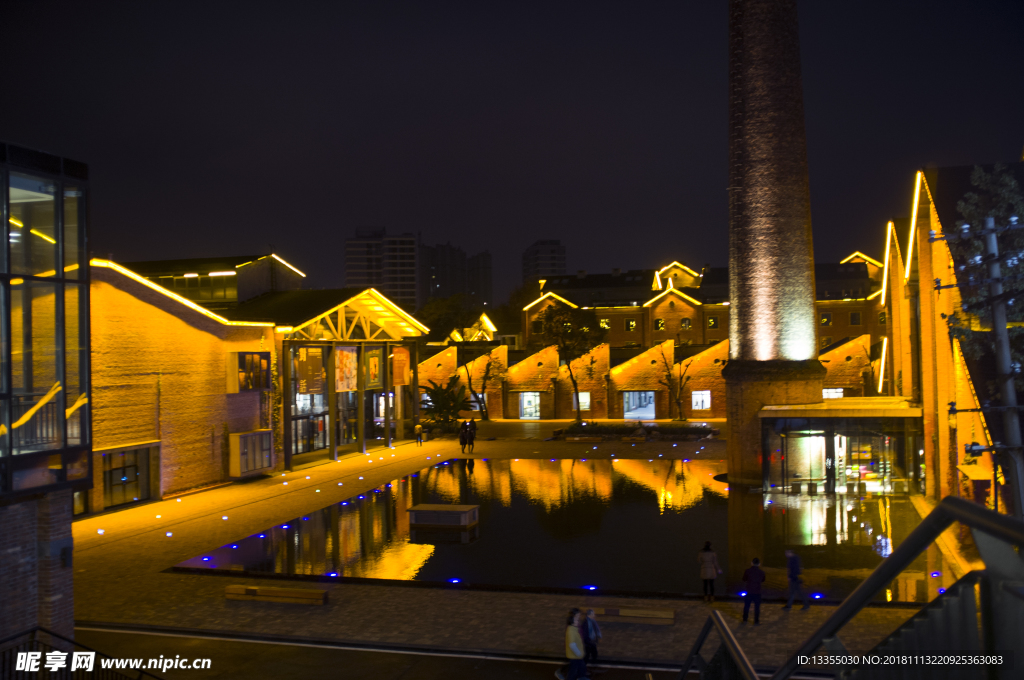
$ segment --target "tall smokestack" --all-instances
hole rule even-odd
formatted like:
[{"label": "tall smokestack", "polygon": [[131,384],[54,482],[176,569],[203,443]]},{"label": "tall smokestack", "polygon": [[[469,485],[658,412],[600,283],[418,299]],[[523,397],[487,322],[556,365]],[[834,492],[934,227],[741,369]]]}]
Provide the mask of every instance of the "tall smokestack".
[{"label": "tall smokestack", "polygon": [[800,64],[796,0],[729,0],[730,147],[730,360],[723,372],[727,385],[727,408],[730,431],[728,446],[730,484],[762,485],[761,430],[757,413],[764,405],[822,402],[821,385],[825,370],[817,358],[817,333],[809,189]]},{"label": "tall smokestack", "polygon": [[800,64],[796,0],[731,0],[730,13],[730,358],[742,360],[805,360],[817,357],[813,254],[809,187]]}]

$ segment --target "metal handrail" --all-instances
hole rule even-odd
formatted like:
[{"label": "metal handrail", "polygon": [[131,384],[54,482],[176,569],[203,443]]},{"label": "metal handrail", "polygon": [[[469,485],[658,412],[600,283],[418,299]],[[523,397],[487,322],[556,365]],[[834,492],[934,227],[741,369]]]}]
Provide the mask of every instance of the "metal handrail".
[{"label": "metal handrail", "polygon": [[683,666],[680,677],[684,677],[689,671],[710,631],[713,625],[718,633],[729,654],[737,666],[744,680],[758,680],[758,676],[753,666],[741,648],[732,631],[719,611],[713,610],[706,621]]},{"label": "metal handrail", "polygon": [[789,677],[798,665],[798,657],[811,655],[822,643],[824,639],[832,637],[869,602],[882,587],[896,578],[932,543],[955,521],[983,532],[1008,543],[1024,546],[1024,522],[990,511],[977,504],[955,497],[946,497],[921,522],[907,537],[839,606],[835,611],[772,676],[770,680],[782,680]]},{"label": "metal handrail", "polygon": [[[45,644],[37,639],[37,634],[41,632],[53,638],[58,639],[89,652],[94,652],[98,657],[113,658],[106,654],[74,640],[61,635],[41,626],[36,627],[26,630],[6,638],[0,641],[0,650],[5,645],[13,641],[28,637],[27,642]],[[156,680],[163,680],[161,676],[158,676],[141,669],[122,669],[110,669],[112,673],[125,677],[130,677],[123,671],[136,671],[138,680],[144,677]]]}]

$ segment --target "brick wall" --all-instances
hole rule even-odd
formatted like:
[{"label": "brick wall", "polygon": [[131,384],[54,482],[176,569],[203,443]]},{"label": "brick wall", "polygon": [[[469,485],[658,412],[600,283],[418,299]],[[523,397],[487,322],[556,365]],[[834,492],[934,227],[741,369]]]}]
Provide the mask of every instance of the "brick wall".
[{"label": "brick wall", "polygon": [[[503,418],[504,410],[502,386],[502,381],[507,372],[508,357],[508,346],[502,345],[495,348],[487,354],[482,355],[465,365],[458,368],[460,383],[466,386],[469,394],[469,382],[466,376],[467,366],[472,380],[473,389],[479,393],[483,388],[486,394],[486,400],[489,418]],[[486,386],[484,389],[483,380],[484,374],[488,369],[488,363],[490,367]]]},{"label": "brick wall", "polygon": [[[679,363],[686,369],[686,377],[690,378],[683,389],[683,403],[684,411],[686,419],[715,418],[726,418],[725,383],[721,373],[729,354],[729,341],[725,340]],[[692,392],[696,390],[706,390],[711,392],[711,408],[707,410],[692,410]]]},{"label": "brick wall", "polygon": [[548,419],[555,417],[554,389],[554,379],[558,376],[559,362],[557,347],[550,346],[509,367],[506,380],[506,391],[507,401],[503,408],[507,418],[519,418],[519,392],[540,392],[541,418]]},{"label": "brick wall", "polygon": [[[580,414],[585,418],[608,418],[608,393],[606,377],[609,373],[610,359],[610,347],[608,343],[603,343],[593,349],[585,355],[575,360],[571,364],[580,392],[590,392],[591,410]],[[558,374],[557,402],[555,406],[556,418],[576,418],[573,403],[574,391],[567,366],[560,366]]]},{"label": "brick wall", "polygon": [[668,389],[660,381],[665,380],[666,370],[663,357],[667,357],[670,366],[674,363],[674,343],[670,340],[660,344],[613,368],[609,372],[610,377],[609,388],[609,418],[624,418],[622,395],[622,391],[655,391],[655,418],[670,418]]},{"label": "brick wall", "polygon": [[66,547],[65,557],[71,557],[72,492],[66,489],[46,494],[38,498],[0,507],[0,635],[0,639],[36,626],[41,626],[71,638],[74,627],[72,563],[62,563],[61,549]]},{"label": "brick wall", "polygon": [[871,336],[866,333],[836,348],[819,356],[827,371],[823,384],[824,388],[843,388],[843,397],[875,396],[878,378],[872,372],[870,357]]},{"label": "brick wall", "polygon": [[[259,428],[259,393],[226,394],[226,376],[228,351],[270,351],[274,339],[269,328],[226,326],[112,270],[93,267],[91,293],[94,449],[104,449],[160,439],[161,493],[165,495],[226,480],[226,462],[223,458],[221,443],[225,423],[231,433]],[[91,493],[90,509],[102,509],[102,485],[96,485]],[[102,481],[102,451],[93,455],[97,482]]]},{"label": "brick wall", "polygon": [[[699,310],[699,306],[683,297],[681,293],[673,290],[646,308],[648,328],[648,336],[655,343],[671,340],[684,344],[688,341],[692,344],[701,344],[703,336],[702,327],[702,316]],[[664,322],[664,330],[657,330],[659,318]],[[681,323],[685,319],[689,320],[689,329],[684,329]]]}]

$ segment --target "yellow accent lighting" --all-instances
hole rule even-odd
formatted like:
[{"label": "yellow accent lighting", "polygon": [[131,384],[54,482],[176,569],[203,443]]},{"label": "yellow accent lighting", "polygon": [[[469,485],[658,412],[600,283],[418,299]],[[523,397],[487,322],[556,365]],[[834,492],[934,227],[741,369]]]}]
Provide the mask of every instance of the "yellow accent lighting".
[{"label": "yellow accent lighting", "polygon": [[88,402],[88,398],[86,394],[82,392],[79,396],[73,405],[66,410],[65,414],[67,419],[77,410]]},{"label": "yellow accent lighting", "polygon": [[10,280],[10,284],[15,286],[20,285],[24,283],[24,279],[22,278],[15,278]]},{"label": "yellow accent lighting", "polygon": [[864,299],[869,300],[871,300],[881,295],[882,291],[882,289],[871,294]]},{"label": "yellow accent lighting", "polygon": [[888,221],[887,226],[885,261],[881,294],[883,305],[885,302],[885,294],[887,289],[888,275],[890,259],[890,255],[892,240],[895,236],[894,222]]},{"label": "yellow accent lighting", "polygon": [[199,276],[199,274],[197,273],[187,273],[182,276],[185,278],[194,278]]},{"label": "yellow accent lighting", "polygon": [[919,170],[916,175],[915,187],[911,218],[908,246],[908,254],[905,275],[905,282],[908,281],[910,276],[914,249],[914,242],[919,205],[921,184],[923,179],[923,172]]},{"label": "yellow accent lighting", "polygon": [[669,287],[661,293],[650,300],[643,304],[643,307],[647,307],[651,305],[661,298],[671,293],[674,293],[695,305],[702,305],[702,303],[681,291],[671,286],[671,279],[669,279],[670,283]]},{"label": "yellow accent lighting", "polygon": [[482,324],[485,329],[491,332],[497,332],[497,328],[485,313],[482,313],[480,319]]},{"label": "yellow accent lighting", "polygon": [[292,326],[275,326],[275,332],[280,333],[285,333],[290,332],[294,330]]},{"label": "yellow accent lighting", "polygon": [[55,239],[33,228],[34,229],[30,229],[30,233],[39,237],[48,242],[52,244],[56,244]]},{"label": "yellow accent lighting", "polygon": [[271,327],[275,325],[271,322],[259,322],[231,321],[153,282],[118,264],[108,260],[94,259],[89,261],[92,266],[112,269],[123,275],[168,297],[204,315],[225,325],[232,326],[261,327]]},{"label": "yellow accent lighting", "polygon": [[882,267],[884,265],[882,263],[866,255],[859,251],[856,251],[844,259],[840,261],[840,264],[845,264],[857,257],[863,258],[866,262],[878,267]]},{"label": "yellow accent lighting", "polygon": [[888,337],[883,338],[883,347],[880,365],[878,391],[880,395],[883,388],[885,372],[885,362],[886,358]]},{"label": "yellow accent lighting", "polygon": [[24,223],[14,217],[9,217],[9,222],[18,228],[22,228],[24,227]]},{"label": "yellow accent lighting", "polygon": [[271,257],[283,264],[304,278],[307,276],[295,267],[288,263],[283,259],[275,254],[271,254]]},{"label": "yellow accent lighting", "polygon": [[547,298],[552,298],[562,302],[573,308],[577,308],[579,306],[554,293],[549,291],[541,296],[540,297],[523,308],[523,311],[527,311],[534,306]]},{"label": "yellow accent lighting", "polygon": [[547,281],[546,279],[540,279],[538,280],[539,286],[539,290],[543,290],[543,288]]},{"label": "yellow accent lighting", "polygon": [[209,276],[213,277],[218,276],[234,276],[238,273],[234,271],[219,271],[215,272],[209,272]]},{"label": "yellow accent lighting", "polygon": [[677,261],[673,261],[673,262],[660,269],[657,273],[662,273],[671,268],[676,267],[680,268],[694,276],[702,276],[702,275],[683,264]]}]

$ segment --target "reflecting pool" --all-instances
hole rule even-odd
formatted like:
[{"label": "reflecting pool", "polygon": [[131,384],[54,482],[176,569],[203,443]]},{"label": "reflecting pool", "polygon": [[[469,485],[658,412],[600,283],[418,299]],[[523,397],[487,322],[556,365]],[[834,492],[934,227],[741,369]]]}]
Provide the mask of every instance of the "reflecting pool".
[{"label": "reflecting pool", "polygon": [[[180,563],[177,567],[313,578],[365,578],[517,588],[597,589],[602,592],[695,594],[701,590],[696,553],[710,539],[725,573],[718,580],[718,593],[742,591],[741,576],[753,556],[760,557],[768,575],[765,596],[781,595],[786,586],[784,550],[791,549],[801,555],[807,591],[828,599],[844,598],[920,521],[907,496],[788,496],[779,494],[731,493],[721,478],[726,461],[663,459],[525,459],[453,460],[428,467],[341,502],[308,513]],[[938,550],[930,549],[879,598],[900,601],[928,601],[953,580]],[[417,504],[479,505],[479,522],[468,529],[411,526],[408,509]]]}]

